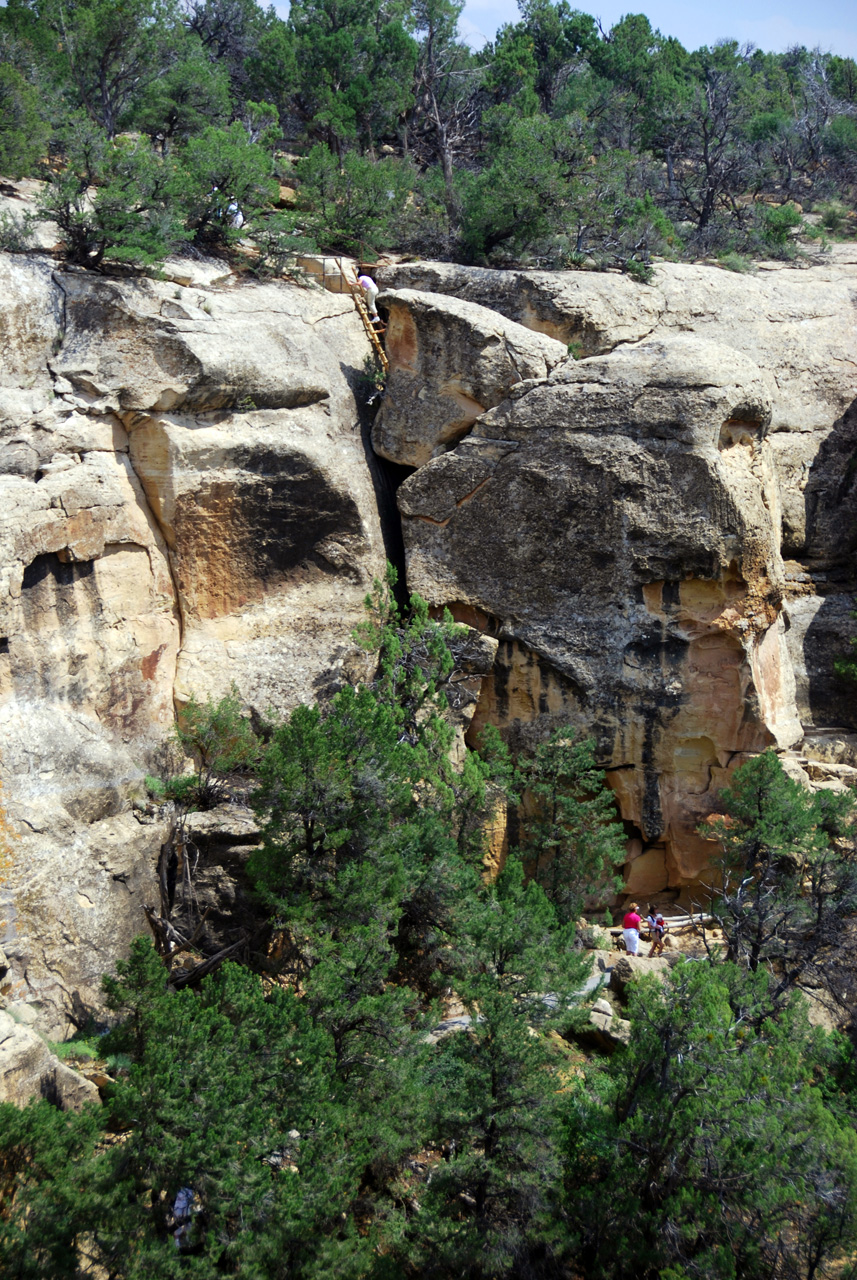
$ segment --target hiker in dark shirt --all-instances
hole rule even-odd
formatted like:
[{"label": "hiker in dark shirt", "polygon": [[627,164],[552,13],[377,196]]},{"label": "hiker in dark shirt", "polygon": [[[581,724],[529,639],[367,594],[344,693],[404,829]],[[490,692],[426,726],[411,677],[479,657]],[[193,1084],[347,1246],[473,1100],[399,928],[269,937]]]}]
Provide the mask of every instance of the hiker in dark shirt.
[{"label": "hiker in dark shirt", "polygon": [[662,953],[664,948],[664,936],[668,927],[661,912],[650,906],[647,918],[652,942],[649,958]]}]

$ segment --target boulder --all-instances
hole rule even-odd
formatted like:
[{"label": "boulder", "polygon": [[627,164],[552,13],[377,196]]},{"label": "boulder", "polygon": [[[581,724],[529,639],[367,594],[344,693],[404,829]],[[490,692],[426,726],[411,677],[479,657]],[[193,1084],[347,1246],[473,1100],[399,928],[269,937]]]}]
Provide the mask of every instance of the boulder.
[{"label": "boulder", "polygon": [[601,354],[627,343],[675,332],[688,332],[723,345],[751,359],[762,372],[771,399],[773,430],[826,433],[857,397],[853,292],[857,278],[857,246],[842,243],[811,265],[764,264],[756,273],[744,275],[700,264],[658,263],[650,285],[639,285],[623,274],[578,271],[504,271],[435,263],[384,264],[376,278],[384,290],[421,290],[450,295],[491,309],[535,331],[551,335],[565,344],[578,343],[581,355]]},{"label": "boulder", "polygon": [[373,428],[372,439],[375,450],[393,461],[411,466],[420,466],[460,440],[484,411],[501,403],[513,386],[528,378],[543,378],[569,357],[565,345],[501,317],[498,313],[459,298],[405,289],[380,295],[379,303],[388,317],[385,342],[390,366],[382,407]]},{"label": "boulder", "polygon": [[685,332],[712,341],[754,362],[770,400],[767,465],[776,480],[771,511],[785,556],[794,557],[783,583],[785,640],[797,680],[797,711],[805,728],[857,729],[857,701],[843,699],[833,672],[833,658],[848,651],[857,630],[851,607],[857,584],[857,480],[852,463],[857,445],[857,330],[854,323],[854,299],[857,286],[857,246],[842,242],[811,262],[762,264],[750,274],[733,273],[704,264],[658,263],[650,285],[638,285],[621,275],[586,272],[495,271],[446,264],[404,263],[383,266],[378,278],[383,287],[450,294],[490,308],[512,320],[576,346],[577,354],[590,355],[617,350],[623,344]]},{"label": "boulder", "polygon": [[628,867],[622,892],[641,898],[653,897],[666,888],[669,882],[669,872],[667,866],[667,851],[664,845],[655,845],[633,860]]},{"label": "boulder", "polygon": [[0,1101],[24,1108],[30,1100],[47,1099],[62,1110],[79,1111],[87,1103],[98,1103],[100,1099],[97,1086],[61,1062],[49,1049],[39,1035],[28,1026],[17,1023],[6,1012],[0,1012]]},{"label": "boulder", "polygon": [[584,1044],[593,1045],[602,1051],[611,1053],[630,1042],[631,1026],[630,1022],[617,1016],[609,1002],[604,997],[595,1001],[589,1013],[589,1024],[575,1034],[575,1039]]},{"label": "boulder", "polygon": [[683,334],[621,347],[609,355],[565,364],[547,379],[525,382],[478,422],[458,447],[418,469],[399,489],[410,585],[430,601],[500,637],[492,678],[486,681],[470,733],[475,736],[487,721],[499,726],[513,746],[529,750],[554,727],[569,724],[593,735],[635,846],[629,870],[648,893],[695,882],[708,865],[712,848],[696,834],[736,753],[788,746],[801,737],[781,614],[783,568],[778,549],[777,490],[766,442],[771,406],[765,382],[752,362],[722,348]]},{"label": "boulder", "polygon": [[623,955],[617,960],[612,969],[610,979],[610,989],[620,997],[624,996],[629,985],[638,980],[642,976],[653,974],[663,977],[668,971],[671,966],[670,961],[662,957],[655,957],[651,958],[640,956]]},{"label": "boulder", "polygon": [[663,299],[655,289],[637,286],[628,276],[571,271],[555,272],[487,269],[443,263],[401,263],[381,265],[376,278],[382,289],[426,291],[446,295],[493,311],[530,330],[550,336],[565,346],[577,344],[582,355],[605,352],[620,342],[637,342],[654,330],[663,309]]}]

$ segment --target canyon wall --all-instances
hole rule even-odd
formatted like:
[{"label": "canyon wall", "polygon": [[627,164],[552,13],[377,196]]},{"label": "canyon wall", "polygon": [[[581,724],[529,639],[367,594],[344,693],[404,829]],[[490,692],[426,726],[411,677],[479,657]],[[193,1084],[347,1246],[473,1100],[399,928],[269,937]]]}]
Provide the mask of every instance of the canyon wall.
[{"label": "canyon wall", "polygon": [[220,263],[189,268],[195,281],[109,280],[87,273],[61,270],[48,258],[0,256],[0,336],[4,353],[0,393],[0,752],[5,804],[14,833],[11,865],[2,875],[4,997],[39,1008],[44,1029],[58,1035],[67,1028],[69,1010],[98,1007],[100,976],[143,926],[142,902],[156,900],[154,869],[167,826],[145,803],[144,779],[181,703],[191,694],[220,697],[234,682],[245,705],[260,714],[316,698],[365,671],[366,659],[350,639],[373,577],[384,570],[385,553],[353,388],[365,359],[365,341],[350,299],[284,285],[240,285]]},{"label": "canyon wall", "polygon": [[[394,460],[420,465],[399,492],[411,588],[499,639],[498,654],[470,731],[472,740],[486,720],[499,725],[512,744],[526,748],[559,724],[570,723],[594,737],[628,830],[626,892],[641,897],[667,891],[687,898],[707,872],[712,848],[695,833],[729,774],[746,755],[774,745],[827,786],[853,780],[855,707],[847,689],[835,681],[832,666],[853,635],[854,549],[857,530],[857,253],[840,245],[822,265],[770,265],[747,277],[710,267],[661,264],[648,287],[618,275],[492,271],[441,264],[399,264],[382,269],[380,305],[391,317],[391,388],[407,376],[411,401],[443,393],[460,369],[473,380],[480,356],[460,343],[456,322],[464,301],[475,312],[506,316],[514,333],[521,323],[569,346],[569,358],[548,374],[524,378],[453,443],[441,431],[416,459],[398,403],[387,401],[376,426],[376,446]],[[404,356],[397,335],[409,334]]]},{"label": "canyon wall", "polygon": [[44,1031],[63,1035],[72,1016],[99,1006],[99,977],[140,930],[167,824],[145,799],[144,774],[155,769],[176,709],[192,694],[219,696],[234,683],[246,708],[261,715],[322,697],[367,669],[350,636],[369,585],[397,544],[385,514],[391,476],[407,477],[397,493],[409,586],[486,635],[465,676],[470,741],[489,720],[525,750],[560,723],[594,736],[627,826],[629,893],[684,893],[704,875],[710,850],[694,832],[730,771],[747,754],[773,744],[827,785],[850,779],[857,760],[856,711],[831,669],[852,635],[857,487],[857,253],[840,246],[821,264],[770,267],[743,277],[709,266],[659,265],[650,287],[613,274],[484,271],[441,264],[391,264],[380,271],[391,372],[371,436],[386,473],[368,445],[367,385],[360,380],[369,347],[349,296],[287,283],[243,283],[221,263],[169,263],[166,280],[112,279],[61,268],[49,255],[0,255],[0,777],[14,839],[0,885],[5,1002],[36,1010]]}]

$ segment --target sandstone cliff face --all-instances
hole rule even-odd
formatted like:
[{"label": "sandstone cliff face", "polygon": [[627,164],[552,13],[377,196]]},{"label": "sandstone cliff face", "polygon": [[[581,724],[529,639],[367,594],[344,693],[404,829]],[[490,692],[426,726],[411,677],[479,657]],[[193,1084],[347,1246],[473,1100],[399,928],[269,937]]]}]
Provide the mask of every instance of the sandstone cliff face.
[{"label": "sandstone cliff face", "polygon": [[417,289],[467,299],[564,342],[575,343],[584,356],[612,351],[619,345],[674,333],[689,333],[712,340],[753,360],[772,402],[768,444],[778,480],[782,553],[786,561],[785,614],[801,719],[809,728],[832,724],[857,729],[854,707],[847,708],[831,675],[833,656],[846,648],[852,632],[853,554],[857,540],[857,476],[850,464],[857,448],[857,249],[852,245],[834,245],[824,260],[809,265],[762,264],[754,274],[740,275],[707,266],[663,263],[656,266],[652,286],[640,286],[619,275],[578,272],[500,272],[442,264],[402,264],[383,267],[377,278],[384,289]]},{"label": "sandstone cliff face", "polygon": [[172,725],[175,700],[223,693],[234,680],[245,703],[261,712],[313,699],[362,664],[349,637],[373,575],[383,571],[384,551],[352,386],[367,347],[350,299],[283,285],[184,288],[164,281],[113,281],[57,269],[46,258],[1,256],[0,327],[5,357],[0,378],[0,754],[6,806],[16,832],[12,867],[2,887],[8,994],[42,1007],[44,1028],[55,1035],[65,1030],[70,1005],[98,1007],[100,975],[142,927],[141,903],[155,896],[151,874],[166,827],[133,809],[151,753]]},{"label": "sandstone cliff face", "polygon": [[[418,349],[422,308],[412,307],[413,289],[433,289],[436,312],[449,292],[602,354],[564,364],[550,376],[521,382],[451,450],[422,466],[399,490],[411,587],[498,637],[501,645],[470,734],[489,719],[522,744],[532,743],[556,723],[572,722],[596,736],[628,830],[627,892],[643,895],[691,884],[704,872],[711,851],[694,833],[731,768],[749,752],[799,743],[805,726],[843,724],[842,697],[831,681],[833,654],[848,648],[854,540],[851,413],[857,389],[856,257],[843,251],[834,267],[778,269],[747,279],[706,267],[658,267],[654,290],[615,276],[490,272],[431,264],[390,267],[381,272],[388,304],[411,309]],[[424,399],[431,399],[433,381],[427,373]],[[819,614],[828,622],[819,644]]]},{"label": "sandstone cliff face", "polygon": [[544,377],[568,357],[566,347],[560,342],[504,320],[495,311],[450,297],[437,301],[433,295],[405,290],[381,296],[388,313],[385,343],[390,366],[383,403],[372,432],[374,450],[396,462],[419,467],[465,435],[479,416],[505,399],[513,386],[525,379]]},{"label": "sandstone cliff face", "polygon": [[[490,720],[523,747],[567,721],[595,734],[628,827],[628,891],[640,895],[692,884],[709,856],[694,831],[735,762],[770,743],[811,753],[810,771],[846,776],[857,762],[857,719],[829,672],[850,638],[857,514],[857,341],[855,337],[856,255],[839,247],[825,266],[775,268],[742,278],[713,268],[663,265],[650,288],[615,275],[498,273],[428,263],[384,269],[392,376],[373,440],[386,457],[417,469],[398,491],[411,586],[486,634],[462,667],[458,736]],[[1,885],[6,997],[39,1009],[42,1030],[62,1035],[71,1010],[98,1009],[100,977],[140,929],[166,824],[139,806],[143,775],[183,700],[237,686],[245,704],[261,712],[317,698],[365,668],[349,637],[385,551],[353,386],[369,348],[348,296],[284,285],[239,285],[220,263],[179,265],[172,281],[116,281],[58,269],[49,258],[0,256],[0,773],[15,834],[12,865]],[[222,907],[251,836],[212,829],[206,894]]]}]

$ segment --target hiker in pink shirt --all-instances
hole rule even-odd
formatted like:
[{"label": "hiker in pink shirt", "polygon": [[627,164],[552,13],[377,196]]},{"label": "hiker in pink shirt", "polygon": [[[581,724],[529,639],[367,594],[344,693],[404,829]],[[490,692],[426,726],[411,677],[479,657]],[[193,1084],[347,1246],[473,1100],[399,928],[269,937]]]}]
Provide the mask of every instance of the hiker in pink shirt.
[{"label": "hiker in pink shirt", "polygon": [[623,919],[623,936],[627,953],[637,956],[639,947],[641,919],[638,904],[631,903]]}]

